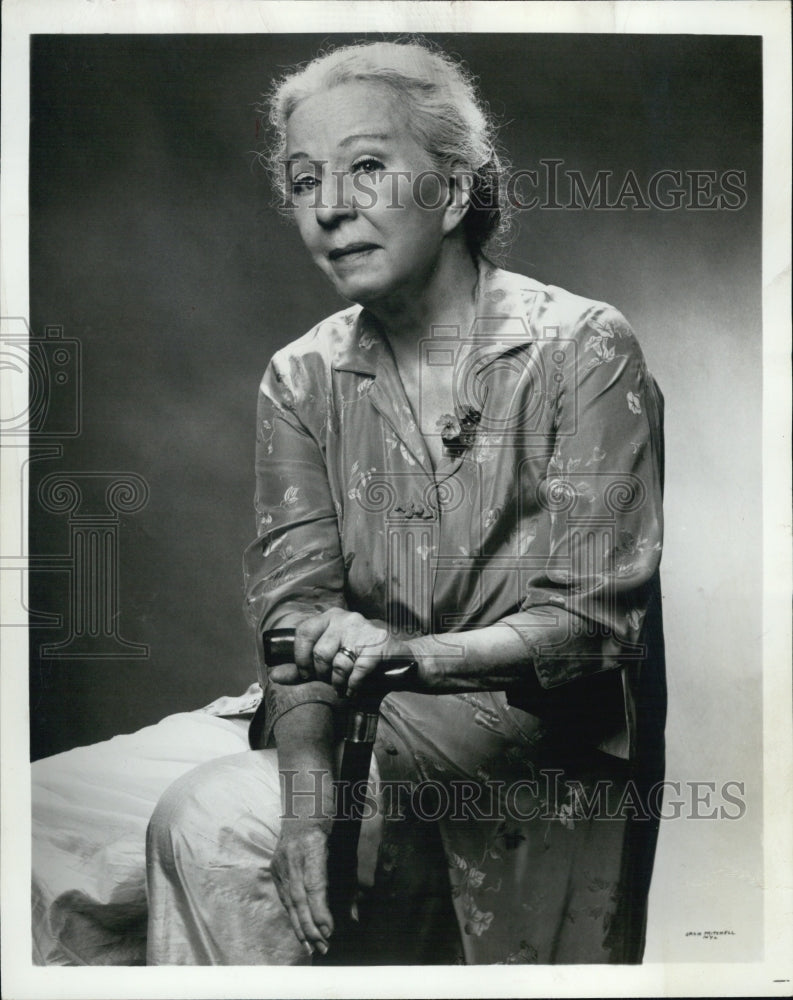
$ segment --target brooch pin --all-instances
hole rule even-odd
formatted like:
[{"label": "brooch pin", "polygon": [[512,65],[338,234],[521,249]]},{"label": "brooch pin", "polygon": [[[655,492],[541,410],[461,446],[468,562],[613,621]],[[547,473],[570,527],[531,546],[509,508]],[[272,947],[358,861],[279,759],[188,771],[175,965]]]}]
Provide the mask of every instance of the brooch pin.
[{"label": "brooch pin", "polygon": [[464,414],[459,418],[455,415],[446,413],[442,415],[436,423],[436,427],[439,429],[444,446],[447,452],[456,458],[473,445],[477,427],[481,419],[482,413],[470,406],[466,406]]}]

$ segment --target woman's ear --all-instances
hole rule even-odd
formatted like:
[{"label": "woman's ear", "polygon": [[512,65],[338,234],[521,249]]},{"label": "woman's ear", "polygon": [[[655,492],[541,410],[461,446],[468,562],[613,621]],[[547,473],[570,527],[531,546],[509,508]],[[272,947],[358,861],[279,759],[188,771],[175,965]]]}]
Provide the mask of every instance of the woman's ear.
[{"label": "woman's ear", "polygon": [[445,212],[445,232],[450,232],[461,223],[471,204],[471,193],[474,182],[474,176],[470,171],[461,168],[450,175],[447,202]]}]

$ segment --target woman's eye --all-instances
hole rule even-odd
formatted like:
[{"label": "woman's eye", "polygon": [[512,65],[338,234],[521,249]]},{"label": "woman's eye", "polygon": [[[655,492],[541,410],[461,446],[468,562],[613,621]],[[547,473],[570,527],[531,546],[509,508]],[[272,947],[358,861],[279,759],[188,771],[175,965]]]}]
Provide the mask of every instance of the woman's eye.
[{"label": "woman's eye", "polygon": [[353,172],[375,173],[384,169],[384,164],[377,158],[371,156],[367,156],[359,159],[354,162],[352,168]]},{"label": "woman's eye", "polygon": [[307,175],[300,175],[294,178],[291,183],[291,188],[293,193],[298,195],[309,192],[315,188],[319,182],[315,176],[306,174]]}]

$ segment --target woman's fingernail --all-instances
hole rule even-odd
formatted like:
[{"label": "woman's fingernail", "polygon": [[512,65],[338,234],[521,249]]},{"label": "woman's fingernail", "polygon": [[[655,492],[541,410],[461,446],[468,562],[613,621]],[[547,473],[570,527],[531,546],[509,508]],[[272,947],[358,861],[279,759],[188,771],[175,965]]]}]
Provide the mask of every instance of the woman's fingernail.
[{"label": "woman's fingernail", "polygon": [[321,954],[325,955],[328,951],[328,946],[323,942],[317,942],[316,946],[317,950],[319,950]]},{"label": "woman's fingernail", "polygon": [[313,955],[313,949],[311,945],[306,941],[305,942],[304,940],[303,945],[309,956]]},{"label": "woman's fingernail", "polygon": [[324,937],[328,937],[330,934],[330,928],[326,925],[321,925],[319,928],[320,932]]}]

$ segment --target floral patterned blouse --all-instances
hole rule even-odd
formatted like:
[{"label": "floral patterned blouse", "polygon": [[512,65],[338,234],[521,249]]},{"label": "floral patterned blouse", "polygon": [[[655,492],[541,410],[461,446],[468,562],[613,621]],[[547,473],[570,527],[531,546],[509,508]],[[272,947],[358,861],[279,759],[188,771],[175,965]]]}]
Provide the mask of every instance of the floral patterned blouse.
[{"label": "floral patterned blouse", "polygon": [[[648,609],[657,598],[662,539],[662,399],[629,324],[614,308],[482,263],[477,288],[476,320],[471,330],[435,327],[421,346],[423,366],[453,365],[456,411],[429,428],[408,402],[390,346],[374,319],[358,305],[337,313],[274,355],[260,384],[256,455],[258,536],[244,554],[247,615],[256,629],[292,626],[305,616],[338,605],[384,621],[405,636],[466,630],[495,623],[507,616],[524,639],[539,685],[551,700],[575,681],[618,681],[619,723],[592,736],[593,743],[622,758],[634,753],[637,680],[651,637],[645,628]],[[303,701],[337,702],[333,689],[320,681],[287,688],[268,683],[260,669],[268,705],[268,734],[277,717]],[[446,459],[434,470],[424,436],[442,433]],[[507,693],[520,706],[520,689]]]}]

